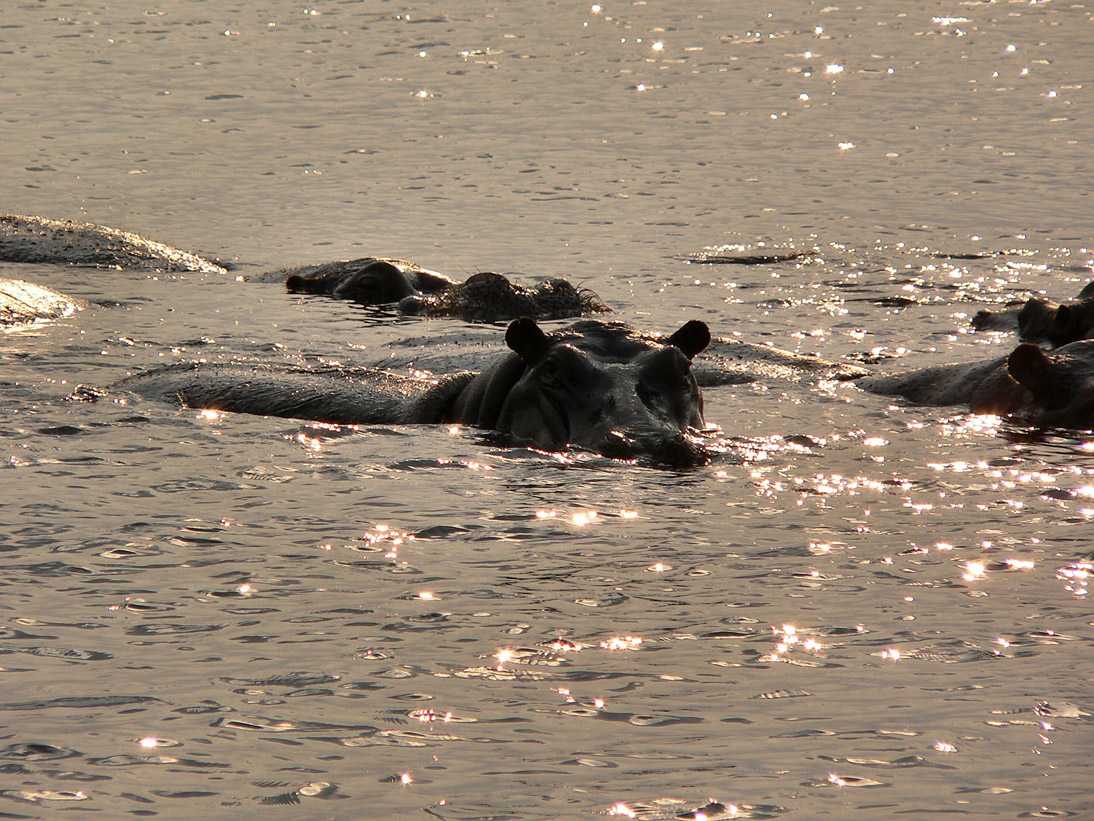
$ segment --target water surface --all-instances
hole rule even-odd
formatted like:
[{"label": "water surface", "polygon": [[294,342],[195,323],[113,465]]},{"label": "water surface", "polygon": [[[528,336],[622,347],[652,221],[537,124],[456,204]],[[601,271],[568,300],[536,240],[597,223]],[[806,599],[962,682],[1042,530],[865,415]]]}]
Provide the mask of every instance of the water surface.
[{"label": "water surface", "polygon": [[[236,263],[229,277],[3,265],[0,275],[41,282],[89,302],[75,317],[0,335],[0,804],[19,818],[69,812],[143,816],[428,817],[447,819],[692,818],[1089,817],[1093,655],[1088,583],[1094,510],[1094,441],[1088,433],[1033,433],[953,408],[915,408],[832,383],[776,379],[706,390],[707,417],[722,453],[710,466],[679,474],[595,457],[500,448],[476,430],[405,426],[337,429],[285,420],[186,412],[152,402],[65,402],[76,384],[104,386],[130,371],[195,358],[408,365],[407,341],[457,335],[466,350],[497,347],[503,328],[408,320],[237,279],[266,268],[367,254],[405,257],[457,276],[484,269],[569,278],[596,291],[624,321],[665,333],[699,317],[715,332],[882,370],[1004,354],[1014,338],[965,331],[977,309],[1035,292],[1069,298],[1091,277],[1090,6],[1022,3],[735,4],[397,3],[253,4],[17,3],[0,26],[1,208],[118,226]],[[702,249],[733,254],[816,248],[814,256],[761,266],[687,264]]]}]

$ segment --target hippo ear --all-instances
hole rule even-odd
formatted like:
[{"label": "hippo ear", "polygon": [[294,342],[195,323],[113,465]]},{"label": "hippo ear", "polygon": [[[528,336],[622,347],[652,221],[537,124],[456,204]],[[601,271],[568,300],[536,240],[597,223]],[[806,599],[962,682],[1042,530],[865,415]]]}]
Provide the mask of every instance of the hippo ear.
[{"label": "hippo ear", "polygon": [[527,317],[523,317],[514,321],[508,326],[505,337],[506,344],[528,365],[533,365],[540,360],[550,346],[549,339],[533,320]]},{"label": "hippo ear", "polygon": [[668,343],[680,349],[691,360],[707,347],[711,339],[711,335],[708,327],[704,322],[697,320],[691,320],[684,325],[669,337]]},{"label": "hippo ear", "polygon": [[1077,297],[1078,300],[1083,300],[1094,299],[1094,281],[1091,281],[1080,291]]},{"label": "hippo ear", "polygon": [[1039,346],[1033,343],[1022,343],[1008,356],[1008,372],[1018,382],[1039,398],[1052,395],[1064,387],[1058,383],[1054,365]]},{"label": "hippo ear", "polygon": [[1078,335],[1077,327],[1078,319],[1077,312],[1072,309],[1065,304],[1061,304],[1057,309],[1051,320],[1051,336],[1054,343],[1058,340],[1064,340],[1063,344],[1074,340]]}]

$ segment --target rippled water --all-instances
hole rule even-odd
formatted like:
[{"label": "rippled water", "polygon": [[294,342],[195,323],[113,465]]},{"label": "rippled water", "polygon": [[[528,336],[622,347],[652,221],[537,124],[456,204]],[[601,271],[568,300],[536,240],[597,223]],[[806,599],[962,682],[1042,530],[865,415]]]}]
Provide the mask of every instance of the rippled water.
[{"label": "rippled water", "polygon": [[[128,371],[196,357],[407,364],[407,339],[497,343],[501,328],[403,320],[238,279],[3,265],[0,274],[48,284],[89,302],[71,319],[0,334],[0,813],[36,818],[58,809],[121,815],[475,819],[684,818],[1090,817],[1094,653],[1086,579],[1092,559],[1094,440],[1086,433],[1039,435],[952,408],[914,408],[843,385],[778,380],[706,390],[707,414],[725,453],[710,466],[684,473],[497,447],[477,431],[428,427],[329,428],[276,419],[198,414],[148,402],[66,403],[74,384],[107,385]],[[18,3],[0,22],[0,210],[89,219],[237,262],[237,274],[364,253],[406,257],[454,275],[483,269],[566,276],[589,287],[639,328],[668,331],[697,316],[714,331],[882,370],[1006,352],[1011,336],[965,332],[976,309],[1035,291],[1068,298],[1091,278],[1091,9],[1087,3],[761,4],[402,4]],[[818,255],[773,265],[687,265],[686,255],[721,248],[817,248]]]}]

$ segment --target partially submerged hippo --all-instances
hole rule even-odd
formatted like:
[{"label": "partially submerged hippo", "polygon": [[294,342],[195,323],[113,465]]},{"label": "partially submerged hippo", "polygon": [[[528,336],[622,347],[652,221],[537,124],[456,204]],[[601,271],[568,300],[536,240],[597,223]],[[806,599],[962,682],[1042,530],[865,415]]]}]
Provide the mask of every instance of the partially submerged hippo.
[{"label": "partially submerged hippo", "polygon": [[458,423],[502,432],[514,443],[554,451],[571,447],[623,459],[640,459],[679,468],[705,463],[710,454],[694,434],[703,426],[702,395],[691,372],[691,360],[708,346],[711,334],[704,322],[691,320],[666,339],[647,337],[623,324],[588,320],[546,335],[532,319],[522,318],[510,323],[504,337],[509,350],[480,373],[464,372],[434,380],[370,368],[304,368],[281,364],[219,364],[183,363],[136,374],[118,382],[114,388],[195,408],[296,418],[339,424],[393,424]]},{"label": "partially submerged hippo", "polygon": [[[201,257],[143,237],[134,233],[74,220],[55,220],[32,216],[0,214],[0,262],[58,264],[173,273],[182,272],[227,273],[224,267]],[[0,278],[0,326],[22,324],[67,316],[80,308],[79,301],[46,287],[16,279]]]},{"label": "partially submerged hippo", "polygon": [[985,362],[947,364],[886,376],[865,377],[857,382],[859,386],[874,393],[902,397],[914,403],[932,405],[968,405],[972,412],[1005,416],[1020,424],[1087,429],[1094,428],[1094,339],[1069,343],[1049,353],[1034,343],[1023,343],[1007,356]]},{"label": "partially submerged hippo", "polygon": [[436,317],[455,317],[470,321],[491,322],[525,316],[538,319],[557,319],[610,311],[593,292],[575,286],[563,279],[555,278],[531,287],[515,284],[502,274],[484,272],[472,275],[461,284],[439,273],[403,260],[367,257],[355,260],[330,263],[263,275],[265,281],[283,276],[289,292],[323,294],[368,305],[396,303],[400,313]]},{"label": "partially submerged hippo", "polygon": [[[134,233],[74,220],[55,220],[32,216],[0,214],[0,262],[61,264],[147,271],[226,273],[225,267],[196,255],[142,237]],[[19,280],[0,277],[0,326],[28,323],[67,316],[79,308],[79,301],[43,286]]]},{"label": "partially submerged hippo", "polygon": [[330,295],[335,298],[369,304],[398,303],[405,298],[418,294],[430,294],[455,286],[456,282],[442,274],[422,267],[405,260],[372,257],[273,271],[259,277],[265,281],[284,281],[289,292]]},{"label": "partially submerged hippo", "polygon": [[[290,292],[323,294],[368,305],[397,304],[401,313],[435,317],[456,317],[471,321],[492,322],[526,316],[542,319],[560,319],[610,311],[591,290],[576,287],[564,279],[552,279],[533,287],[517,285],[501,274],[477,273],[462,283],[404,260],[369,257],[360,259],[272,271],[250,278],[262,282],[284,282]],[[73,220],[54,220],[32,216],[0,214],[0,262],[47,263],[149,271],[227,273],[224,265],[129,232]]]},{"label": "partially submerged hippo", "polygon": [[[733,337],[713,336],[702,357],[692,364],[692,373],[701,388],[755,383],[791,382],[806,383],[844,381],[859,378],[869,373],[861,367],[788,351],[766,344],[751,342]],[[464,330],[427,328],[423,335],[408,334],[356,355],[366,357],[361,364],[387,370],[423,370],[435,373],[449,373],[475,369],[501,352],[488,336],[483,334],[470,335]],[[648,343],[656,338],[641,334],[623,324],[590,320],[577,322],[573,327],[579,329],[589,327],[614,328]]]},{"label": "partially submerged hippo", "polygon": [[1026,302],[1013,304],[1000,311],[979,311],[972,320],[973,330],[1017,331],[1022,341],[1044,344],[1057,348],[1082,339],[1094,338],[1094,281],[1084,287],[1073,302],[1058,303],[1039,298],[1030,298]]},{"label": "partially submerged hippo", "polygon": [[182,272],[226,273],[226,267],[196,255],[143,237],[135,233],[75,220],[55,220],[33,216],[0,214],[0,261],[23,263],[43,263],[153,271]]}]

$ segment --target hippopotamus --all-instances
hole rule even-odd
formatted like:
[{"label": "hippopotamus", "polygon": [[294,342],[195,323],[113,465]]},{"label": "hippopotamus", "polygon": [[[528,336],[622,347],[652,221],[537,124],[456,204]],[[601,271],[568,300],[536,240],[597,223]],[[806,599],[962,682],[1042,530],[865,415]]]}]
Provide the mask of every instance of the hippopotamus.
[{"label": "hippopotamus", "polygon": [[886,376],[865,377],[857,381],[858,386],[875,393],[902,397],[914,403],[932,405],[967,405],[975,413],[1003,415],[1020,424],[1085,429],[1094,428],[1094,340],[1088,339],[1071,343],[1047,352],[1035,343],[1023,342],[1008,355],[984,362],[947,364]]},{"label": "hippopotamus", "polygon": [[[397,305],[400,313],[433,317],[455,317],[478,322],[495,322],[525,316],[542,319],[557,319],[609,312],[609,308],[592,292],[555,277],[533,287],[517,285],[501,274],[479,273],[461,283],[405,260],[374,257],[366,258],[272,271],[247,278],[261,282],[284,282],[289,292],[323,294],[368,305]],[[73,220],[54,220],[32,216],[0,214],[0,261],[27,263],[38,262],[159,272],[227,273],[227,266],[129,232]]]},{"label": "hippopotamus", "polygon": [[574,448],[611,457],[677,467],[700,465],[709,459],[708,449],[695,435],[704,427],[702,394],[691,371],[692,359],[707,347],[711,337],[706,323],[692,319],[666,338],[643,335],[623,323],[586,320],[547,334],[529,317],[510,322],[504,336],[508,350],[480,372],[463,372],[437,379],[399,374],[375,368],[298,367],[286,364],[223,364],[181,363],[129,376],[111,388],[195,408],[295,418],[338,424],[462,424],[500,432],[512,443],[549,451]]},{"label": "hippopotamus", "polygon": [[424,268],[406,260],[387,258],[365,257],[358,259],[272,271],[261,275],[261,279],[271,281],[283,280],[288,291],[296,293],[324,294],[339,299],[354,301],[369,305],[391,303],[398,303],[405,298],[415,295],[433,293],[453,287],[458,283],[441,273]]},{"label": "hippopotamus", "polygon": [[323,294],[368,305],[396,304],[400,313],[433,317],[457,317],[467,321],[492,322],[524,316],[539,319],[558,319],[610,311],[593,292],[573,285],[564,279],[554,278],[532,288],[515,284],[502,274],[486,272],[474,274],[461,283],[405,260],[367,257],[359,259],[273,272],[262,276],[266,281],[284,278],[287,291],[301,293]]},{"label": "hippopotamus", "polygon": [[999,311],[980,310],[972,319],[973,330],[986,330],[1009,331],[1017,328],[1020,340],[1033,342],[1057,348],[1076,341],[1094,337],[1094,281],[1084,287],[1073,302],[1058,303],[1039,298],[1031,298],[1023,303],[1014,303]]},{"label": "hippopotamus", "polygon": [[[160,272],[181,272],[226,273],[226,267],[201,257],[140,236],[134,233],[73,220],[53,220],[42,217],[0,214],[0,261],[20,263],[48,263]],[[81,307],[78,300],[43,286],[19,280],[0,277],[0,326],[69,316]]]},{"label": "hippopotamus", "polygon": [[45,263],[151,271],[178,272],[227,273],[224,266],[196,255],[143,237],[135,233],[74,220],[55,220],[33,216],[0,214],[0,261],[24,263]]}]

